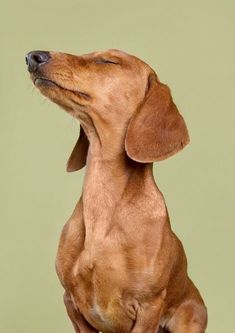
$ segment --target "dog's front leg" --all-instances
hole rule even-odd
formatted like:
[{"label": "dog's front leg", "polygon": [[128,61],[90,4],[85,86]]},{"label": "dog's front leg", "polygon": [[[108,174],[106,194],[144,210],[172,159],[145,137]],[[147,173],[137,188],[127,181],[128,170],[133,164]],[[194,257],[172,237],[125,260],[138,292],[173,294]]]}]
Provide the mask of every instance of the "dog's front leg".
[{"label": "dog's front leg", "polygon": [[154,302],[142,304],[140,304],[137,310],[137,314],[135,323],[131,332],[132,333],[155,333],[159,331],[157,330],[161,328],[159,327],[160,323],[160,320],[164,303],[164,301],[161,295],[159,297],[154,300]]},{"label": "dog's front leg", "polygon": [[64,297],[64,301],[68,315],[74,327],[76,333],[97,333],[98,331],[93,328],[86,320],[83,316],[78,309],[75,309],[74,305],[69,295],[65,292]]}]

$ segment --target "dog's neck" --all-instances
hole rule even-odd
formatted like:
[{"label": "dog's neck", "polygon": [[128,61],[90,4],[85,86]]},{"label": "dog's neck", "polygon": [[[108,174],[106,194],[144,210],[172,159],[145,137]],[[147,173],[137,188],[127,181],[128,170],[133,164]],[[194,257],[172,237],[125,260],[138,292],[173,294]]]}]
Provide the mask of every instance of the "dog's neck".
[{"label": "dog's neck", "polygon": [[152,166],[149,164],[141,165],[131,161],[124,155],[110,160],[106,160],[95,156],[91,157],[89,152],[87,162],[86,171],[83,188],[83,193],[82,197],[83,203],[83,214],[86,231],[86,239],[85,244],[95,244],[103,241],[114,222],[114,217],[117,209],[119,209],[121,201],[125,196],[126,192],[133,188],[139,183],[139,188],[141,189],[146,181],[153,183],[152,172]]},{"label": "dog's neck", "polygon": [[91,126],[91,122],[82,125],[89,141],[89,147],[86,164],[86,171],[83,189],[83,193],[84,199],[90,198],[93,191],[95,196],[99,193],[101,198],[102,194],[108,196],[107,201],[102,204],[112,202],[113,204],[119,200],[128,184],[131,180],[137,182],[139,178],[143,182],[150,181],[154,183],[152,168],[152,163],[139,163],[132,160],[126,155],[125,148],[125,130],[120,131],[119,126],[112,126],[109,124],[108,128],[102,130],[97,126]]},{"label": "dog's neck", "polygon": [[[149,210],[152,211],[159,207],[157,215],[165,217],[166,213],[165,203],[163,198],[154,181],[152,169],[152,164],[143,164],[132,161],[124,153],[111,160],[107,160],[93,156],[89,152],[88,157],[82,195],[83,207],[83,216],[86,232],[85,247],[95,251],[96,245],[104,242],[110,231],[120,223],[124,222],[125,218],[120,218],[120,210],[128,205],[139,205],[139,201],[146,201]],[[123,211],[123,217],[127,213]],[[139,223],[137,220],[132,222]]]},{"label": "dog's neck", "polygon": [[134,201],[141,196],[147,201],[149,195],[157,201],[159,206],[159,214],[162,215],[166,214],[165,205],[164,200],[154,181],[152,163],[140,163],[133,161],[126,156],[124,144],[125,137],[120,135],[115,127],[109,132],[105,131],[105,137],[103,132],[98,133],[96,128],[88,126],[83,126],[85,132],[89,140],[89,147],[86,166],[86,171],[84,180],[82,197],[83,205],[83,215],[86,231],[86,236],[85,245],[90,247],[98,242],[102,242],[105,238],[108,232],[114,223],[118,223],[114,217],[123,199],[124,201],[130,193]]}]

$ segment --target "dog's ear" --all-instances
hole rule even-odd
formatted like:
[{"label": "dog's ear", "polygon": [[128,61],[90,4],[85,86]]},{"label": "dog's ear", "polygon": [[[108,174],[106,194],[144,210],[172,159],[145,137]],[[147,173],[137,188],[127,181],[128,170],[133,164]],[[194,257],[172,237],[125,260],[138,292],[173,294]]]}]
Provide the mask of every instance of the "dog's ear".
[{"label": "dog's ear", "polygon": [[85,133],[82,127],[80,125],[80,134],[78,139],[68,160],[67,165],[67,171],[70,172],[76,171],[81,169],[85,166],[87,157],[87,154],[89,146],[89,142]]},{"label": "dog's ear", "polygon": [[189,137],[186,125],[171,97],[170,89],[165,85],[158,81],[155,74],[151,74],[149,78],[148,89],[143,103],[131,119],[127,129],[125,144],[126,151],[129,157],[135,161],[144,163],[158,161],[165,159],[173,155],[182,149],[189,141]]}]

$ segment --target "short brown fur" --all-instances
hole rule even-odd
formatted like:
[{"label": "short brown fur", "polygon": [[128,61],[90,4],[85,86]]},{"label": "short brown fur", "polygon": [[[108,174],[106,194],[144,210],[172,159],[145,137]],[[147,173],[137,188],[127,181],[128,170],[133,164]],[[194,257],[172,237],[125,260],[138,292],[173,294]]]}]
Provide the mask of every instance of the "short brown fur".
[{"label": "short brown fur", "polygon": [[165,201],[154,180],[152,169],[153,162],[167,158],[182,149],[189,141],[186,125],[173,102],[169,88],[160,82],[152,69],[138,58],[117,50],[110,50],[81,56],[50,52],[50,60],[40,66],[37,72],[31,74],[32,79],[41,92],[81,122],[80,136],[68,162],[67,171],[74,171],[80,169],[86,164],[86,171],[82,195],[71,217],[64,226],[59,245],[56,266],[59,278],[65,290],[64,302],[76,332],[87,333],[101,331],[105,333],[150,333],[168,331],[172,333],[205,333],[207,318],[206,309],[199,292],[187,275],[187,263],[182,245],[171,229]]}]

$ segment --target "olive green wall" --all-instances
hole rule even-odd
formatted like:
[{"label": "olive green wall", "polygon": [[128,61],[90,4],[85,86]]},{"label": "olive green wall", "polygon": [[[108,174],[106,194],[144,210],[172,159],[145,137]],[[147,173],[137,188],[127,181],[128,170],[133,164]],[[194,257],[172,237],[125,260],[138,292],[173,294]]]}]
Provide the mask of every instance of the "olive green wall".
[{"label": "olive green wall", "polygon": [[234,307],[235,298],[234,291],[235,272],[234,265],[234,222],[233,158],[234,105],[233,89],[234,81],[234,1],[224,0],[177,0],[128,1],[24,0],[19,1],[7,0],[1,2],[1,47],[0,78],[1,82],[0,143],[1,158],[0,265],[0,332],[9,333],[74,332],[66,315],[62,300],[62,290],[54,270],[54,260],[61,228],[72,211],[80,194],[84,171],[69,175],[65,171],[66,160],[78,134],[78,124],[55,105],[44,99],[32,86],[27,73],[24,58],[27,51],[38,49],[47,50],[57,50],[80,54],[110,48],[117,48],[139,56],[156,69],[160,79],[171,87],[175,101],[186,120],[191,135],[191,143],[183,152],[168,160],[155,165],[156,180],[165,196],[170,214],[172,226],[183,242],[188,256],[190,274],[203,295],[209,311],[208,333],[232,332],[235,328]]}]

